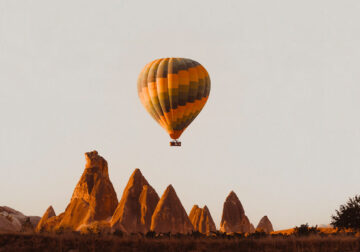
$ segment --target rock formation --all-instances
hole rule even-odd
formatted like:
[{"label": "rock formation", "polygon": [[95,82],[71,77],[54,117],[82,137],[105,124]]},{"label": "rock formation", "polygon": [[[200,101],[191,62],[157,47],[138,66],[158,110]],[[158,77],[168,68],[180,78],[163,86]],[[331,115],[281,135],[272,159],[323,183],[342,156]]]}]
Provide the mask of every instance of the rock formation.
[{"label": "rock formation", "polygon": [[42,217],[36,216],[28,216],[31,224],[32,224],[33,228],[35,229],[41,218]]},{"label": "rock formation", "polygon": [[172,185],[169,185],[166,189],[160,200],[157,205],[152,217],[151,230],[157,233],[165,233],[170,232],[174,234],[177,233],[181,233],[185,234],[193,231],[193,226],[190,221],[188,216],[177,195]]},{"label": "rock formation", "polygon": [[32,223],[31,222],[30,217],[26,217],[25,221],[22,224],[21,230],[19,231],[24,232],[34,232],[34,227]]},{"label": "rock formation", "polygon": [[[139,169],[135,169],[130,178],[119,203],[112,184],[109,178],[107,161],[95,151],[85,153],[86,162],[85,169],[75,188],[70,202],[64,212],[57,216],[51,205],[41,218],[37,216],[26,216],[20,212],[8,207],[0,207],[0,232],[28,232],[34,230],[38,232],[67,231],[79,231],[83,233],[99,233],[121,231],[127,233],[145,233],[152,231],[159,233],[190,233],[195,230],[205,234],[216,231],[215,224],[207,207],[200,208],[195,204],[188,216],[177,195],[172,185],[168,186],[160,199],[153,187],[146,180]],[[224,203],[222,217],[220,225],[220,231],[228,233],[247,233],[255,231],[247,216],[241,203],[235,193],[231,191]],[[256,229],[269,233],[274,230],[268,217],[264,216],[260,221]]]},{"label": "rock formation", "polygon": [[216,227],[214,222],[206,205],[205,204],[204,208],[199,208],[199,206],[198,205],[194,205],[189,215],[189,218],[193,226],[195,231],[199,231],[201,233],[208,234],[212,231],[216,231]]},{"label": "rock formation", "polygon": [[1,212],[0,215],[0,232],[19,232],[21,229],[22,225],[20,221],[16,218],[12,216],[6,212]]},{"label": "rock formation", "polygon": [[150,230],[151,220],[152,215],[159,200],[159,197],[155,190],[152,188],[144,177],[139,169],[135,169],[128,182],[121,199],[111,220],[111,227],[116,230],[116,229],[125,230],[129,233],[138,233],[136,232],[145,233]]},{"label": "rock formation", "polygon": [[250,232],[250,224],[249,220],[245,214],[245,212],[242,205],[237,196],[232,190],[226,199],[223,206],[223,212],[221,221],[220,226],[220,231],[223,232],[229,233],[233,232],[242,233],[246,233]]},{"label": "rock formation", "polygon": [[40,217],[36,216],[27,216],[20,212],[16,210],[6,206],[1,206],[0,209],[0,232],[17,232],[21,231],[26,232],[32,232],[40,219]]},{"label": "rock formation", "polygon": [[49,231],[49,226],[47,225],[47,221],[52,217],[56,216],[55,212],[52,206],[49,206],[48,208],[37,225],[35,230],[36,232]]},{"label": "rock formation", "polygon": [[[85,153],[86,163],[85,169],[73,193],[71,200],[64,213],[55,218],[53,217],[48,220],[55,225],[55,229],[59,229],[80,230],[82,225],[86,225],[94,221],[102,221],[111,218],[116,208],[118,202],[116,193],[109,178],[107,161],[98,154],[97,151],[93,151]],[[59,222],[58,226],[56,222]]]},{"label": "rock formation", "polygon": [[258,231],[262,231],[268,233],[270,233],[274,231],[272,224],[270,221],[267,216],[264,216],[259,222],[256,229]]},{"label": "rock formation", "polygon": [[59,224],[64,216],[65,213],[61,213],[60,215],[51,217],[43,223],[41,229],[37,232],[48,232],[57,231],[55,230],[59,229]]},{"label": "rock formation", "polygon": [[254,233],[255,232],[255,228],[253,224],[251,222],[250,224],[250,228],[249,233]]}]

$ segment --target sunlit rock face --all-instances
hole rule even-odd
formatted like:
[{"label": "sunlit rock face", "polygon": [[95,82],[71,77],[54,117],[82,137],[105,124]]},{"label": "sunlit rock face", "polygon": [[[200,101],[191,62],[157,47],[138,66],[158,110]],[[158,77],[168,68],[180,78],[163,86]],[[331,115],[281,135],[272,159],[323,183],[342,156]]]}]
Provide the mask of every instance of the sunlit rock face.
[{"label": "sunlit rock face", "polygon": [[273,227],[271,222],[267,216],[264,216],[259,222],[256,229],[258,231],[263,231],[267,233],[270,233],[274,231]]},{"label": "sunlit rock face", "polygon": [[116,193],[109,178],[107,161],[99,155],[97,151],[93,151],[85,153],[86,162],[85,169],[81,177],[74,190],[71,200],[64,213],[55,218],[49,218],[53,222],[54,228],[52,229],[76,230],[80,230],[82,225],[87,225],[92,222],[97,221],[109,220],[113,214],[116,208],[118,202]]},{"label": "sunlit rock face", "polygon": [[49,206],[48,208],[43,215],[36,227],[36,232],[50,231],[50,228],[48,224],[47,223],[50,218],[56,216],[55,212],[52,206]]},{"label": "sunlit rock face", "polygon": [[111,226],[113,230],[120,229],[118,230],[124,231],[124,230],[128,233],[145,233],[150,230],[151,220],[152,215],[159,200],[159,196],[151,185],[147,181],[139,169],[136,169],[131,176],[125,189],[124,190],[122,197],[119,203],[111,220]]},{"label": "sunlit rock face", "polygon": [[236,194],[235,194],[232,190],[226,199],[223,206],[223,212],[221,221],[220,226],[220,231],[223,232],[229,233],[233,232],[242,233],[249,233],[250,231],[251,226],[249,220],[245,214],[245,212],[241,203]]},{"label": "sunlit rock face", "polygon": [[151,226],[151,230],[157,233],[167,233],[169,232],[174,234],[179,233],[188,234],[186,233],[191,233],[194,229],[185,210],[180,201],[172,185],[169,185],[166,189],[155,209],[152,219]]},{"label": "sunlit rock face", "polygon": [[194,228],[194,230],[204,234],[208,234],[212,231],[216,232],[216,227],[209,210],[205,204],[204,208],[199,208],[199,206],[198,205],[194,205],[189,215],[189,218]]}]

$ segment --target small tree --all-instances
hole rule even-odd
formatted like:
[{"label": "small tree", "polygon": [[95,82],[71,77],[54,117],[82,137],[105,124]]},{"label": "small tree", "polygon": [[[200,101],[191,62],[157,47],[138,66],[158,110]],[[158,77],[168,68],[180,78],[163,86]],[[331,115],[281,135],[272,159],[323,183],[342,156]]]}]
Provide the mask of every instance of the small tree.
[{"label": "small tree", "polygon": [[359,231],[360,229],[360,195],[357,195],[353,198],[349,198],[348,202],[344,205],[340,206],[339,210],[336,210],[336,215],[331,216],[332,220],[331,225],[336,228],[343,229],[349,228],[353,230]]}]

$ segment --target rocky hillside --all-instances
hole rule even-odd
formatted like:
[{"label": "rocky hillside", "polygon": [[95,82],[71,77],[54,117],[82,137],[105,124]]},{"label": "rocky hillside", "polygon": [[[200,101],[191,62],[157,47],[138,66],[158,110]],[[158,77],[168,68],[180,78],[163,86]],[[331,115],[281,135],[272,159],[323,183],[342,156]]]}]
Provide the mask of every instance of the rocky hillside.
[{"label": "rocky hillside", "polygon": [[33,231],[38,223],[40,219],[40,217],[36,216],[27,216],[20,212],[16,210],[6,206],[0,206],[0,232],[24,232]]}]

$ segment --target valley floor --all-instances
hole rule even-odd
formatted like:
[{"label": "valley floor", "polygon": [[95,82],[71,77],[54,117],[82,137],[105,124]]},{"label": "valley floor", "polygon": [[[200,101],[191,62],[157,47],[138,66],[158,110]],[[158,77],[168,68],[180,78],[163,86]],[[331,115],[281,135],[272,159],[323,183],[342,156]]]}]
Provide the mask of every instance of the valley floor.
[{"label": "valley floor", "polygon": [[216,237],[208,237],[196,238],[187,236],[170,238],[148,238],[135,236],[121,237],[113,235],[82,235],[74,233],[66,234],[0,234],[0,251],[49,251],[53,252],[60,251],[131,251],[152,251],[156,252],[165,251],[175,251],[179,252],[186,251],[226,251],[265,252],[295,251],[308,252],[341,252],[360,251],[360,238],[349,235],[328,235],[326,236],[316,235],[304,237],[288,236],[269,236],[260,238],[252,237],[228,237],[224,238]]}]

